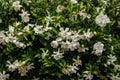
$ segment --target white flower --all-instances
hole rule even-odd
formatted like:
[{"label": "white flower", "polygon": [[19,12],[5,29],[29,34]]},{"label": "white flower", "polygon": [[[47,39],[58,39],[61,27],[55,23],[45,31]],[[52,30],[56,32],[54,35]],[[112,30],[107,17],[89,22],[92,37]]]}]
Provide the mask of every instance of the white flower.
[{"label": "white flower", "polygon": [[113,74],[111,78],[110,76],[111,80],[120,80],[119,74],[118,73],[115,77]]},{"label": "white flower", "polygon": [[56,21],[54,20],[55,16],[50,16],[50,14],[48,10],[47,12],[48,16],[45,17],[45,20],[48,25],[50,23],[48,22]]},{"label": "white flower", "polygon": [[5,44],[5,41],[6,37],[4,33],[4,31],[0,31],[0,43]]},{"label": "white flower", "polygon": [[80,10],[78,14],[84,18],[90,18],[91,16],[91,15],[86,13],[85,10],[85,9],[81,11]]},{"label": "white flower", "polygon": [[35,33],[40,34],[41,34],[45,31],[43,31],[43,26],[39,26],[39,25],[34,28]]},{"label": "white flower", "polygon": [[18,67],[18,72],[21,76],[25,76],[29,70],[33,69],[34,68],[33,64],[34,65],[33,63],[30,64],[29,62],[27,65],[22,67]]},{"label": "white flower", "polygon": [[46,16],[45,20],[46,22],[50,22],[54,21],[54,18],[53,20],[54,16],[53,17],[49,16]]},{"label": "white flower", "polygon": [[69,47],[71,43],[69,42],[71,41],[66,40],[66,42],[62,41],[61,44],[61,48],[66,51],[69,50]]},{"label": "white flower", "polygon": [[16,22],[16,27],[20,25],[22,23],[20,22]]},{"label": "white flower", "polygon": [[109,24],[110,22],[110,20],[108,16],[103,14],[104,13],[100,13],[96,18],[95,20],[97,25],[98,24],[101,28],[104,28],[108,22]]},{"label": "white flower", "polygon": [[89,73],[90,74],[86,74],[84,75],[85,79],[86,80],[92,80],[93,76],[93,75]]},{"label": "white flower", "polygon": [[52,37],[52,34],[49,32],[47,32],[47,37],[46,35],[45,39],[48,40]]},{"label": "white flower", "polygon": [[70,1],[73,5],[74,4],[78,3],[77,0],[72,0]]},{"label": "white flower", "polygon": [[31,0],[23,0],[24,3],[28,5],[31,3]]},{"label": "white flower", "polygon": [[110,58],[107,60],[107,64],[109,65],[113,63],[117,60],[116,56],[114,56],[111,54],[106,57]]},{"label": "white flower", "polygon": [[22,10],[22,13],[20,14],[22,21],[26,23],[29,22],[29,15],[31,15],[27,13],[29,12]]},{"label": "white flower", "polygon": [[24,34],[22,33],[24,32],[18,32],[17,35],[19,35],[19,36]]},{"label": "white flower", "polygon": [[44,31],[52,30],[52,27],[50,27],[46,26],[44,29]]},{"label": "white flower", "polygon": [[57,48],[59,44],[58,45],[58,41],[55,41],[55,40],[51,42],[51,46],[54,48]]},{"label": "white flower", "polygon": [[75,33],[75,34],[71,36],[72,41],[79,41],[81,39],[81,35],[80,35],[77,33]]},{"label": "white flower", "polygon": [[25,76],[26,75],[28,71],[27,71],[26,67],[20,67],[19,69],[18,67],[18,72],[21,76]]},{"label": "white flower", "polygon": [[2,23],[2,19],[0,19],[0,23]]},{"label": "white flower", "polygon": [[86,50],[90,50],[88,48],[80,47],[78,48],[78,52],[85,52]]},{"label": "white flower", "polygon": [[71,73],[76,73],[78,69],[77,67],[73,65],[69,65],[68,67],[68,71]]},{"label": "white flower", "polygon": [[91,17],[90,13],[89,15],[88,13],[87,18],[90,19]]},{"label": "white flower", "polygon": [[33,29],[34,24],[27,23],[29,24],[26,26],[32,27]]},{"label": "white flower", "polygon": [[108,1],[106,0],[102,0],[105,5],[107,5]]},{"label": "white flower", "polygon": [[8,43],[9,42],[13,42],[13,43],[17,41],[19,39],[17,37],[11,34],[8,34],[6,37],[5,41]]},{"label": "white flower", "polygon": [[120,65],[115,65],[114,67],[114,71],[116,72],[118,72],[116,71],[120,69]]},{"label": "white flower", "polygon": [[20,1],[17,1],[13,2],[12,6],[13,6],[15,11],[19,11],[22,6],[21,4],[20,6]]},{"label": "white flower", "polygon": [[78,66],[78,65],[82,65],[82,61],[81,61],[79,56],[77,56],[77,59],[73,59],[74,62],[73,65]]},{"label": "white flower", "polygon": [[62,40],[62,38],[61,37],[57,37],[56,41],[61,42]]},{"label": "white flower", "polygon": [[69,28],[65,28],[65,30],[62,28],[60,28],[60,31],[58,35],[63,39],[71,39],[72,32],[69,32]]},{"label": "white flower", "polygon": [[60,53],[60,49],[59,48],[57,52],[54,51],[53,53],[55,54],[52,54],[52,55],[55,60],[58,60],[64,57],[63,54],[65,53]]},{"label": "white flower", "polygon": [[96,7],[96,11],[99,12],[101,8],[100,7]]},{"label": "white flower", "polygon": [[23,30],[24,31],[29,31],[30,30],[30,26],[25,26]]},{"label": "white flower", "polygon": [[23,31],[28,32],[30,32],[30,28],[33,28],[34,25],[33,24],[29,24],[23,28]]},{"label": "white flower", "polygon": [[23,66],[26,67],[26,68],[28,71],[36,67],[32,66],[35,64],[33,63],[27,63],[27,66]]},{"label": "white flower", "polygon": [[17,46],[15,47],[22,48],[24,49],[26,46],[24,43],[17,41],[12,42]]},{"label": "white flower", "polygon": [[102,55],[102,53],[104,49],[104,44],[102,42],[98,42],[94,44],[93,48],[93,52],[91,52],[95,54],[94,55],[98,56]]},{"label": "white flower", "polygon": [[58,5],[56,11],[58,13],[62,12],[64,8],[64,6],[60,5]]},{"label": "white flower", "polygon": [[46,51],[42,49],[43,53],[42,54],[42,59],[44,59],[48,52],[48,50],[46,50]]},{"label": "white flower", "polygon": [[13,26],[9,26],[9,31],[12,35],[13,34],[15,29],[14,28]]},{"label": "white flower", "polygon": [[75,41],[72,41],[69,46],[69,48],[72,52],[73,51],[79,47],[80,46],[79,42]]},{"label": "white flower", "polygon": [[92,32],[91,33],[89,28],[86,33],[85,31],[82,37],[82,39],[89,41],[90,41],[90,37],[91,39],[94,35]]},{"label": "white flower", "polygon": [[0,71],[0,80],[5,80],[9,79],[10,74],[9,76],[9,74],[4,74],[7,72],[3,71],[2,74]]},{"label": "white flower", "polygon": [[16,60],[12,63],[9,61],[6,62],[9,63],[5,66],[7,66],[9,71],[13,72],[14,71],[18,68],[18,65],[22,62],[20,61]]},{"label": "white flower", "polygon": [[40,78],[33,77],[35,78],[31,80],[40,80]]},{"label": "white flower", "polygon": [[70,75],[70,73],[68,69],[69,68],[62,68],[62,70],[61,70],[63,74],[68,75]]}]

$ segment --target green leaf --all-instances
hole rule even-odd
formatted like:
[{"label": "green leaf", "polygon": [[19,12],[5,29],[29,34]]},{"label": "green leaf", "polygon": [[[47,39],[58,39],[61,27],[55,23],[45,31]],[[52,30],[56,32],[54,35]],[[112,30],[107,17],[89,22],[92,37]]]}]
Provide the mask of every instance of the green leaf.
[{"label": "green leaf", "polygon": [[38,18],[38,15],[35,13],[31,11],[31,14],[36,18]]},{"label": "green leaf", "polygon": [[32,59],[29,58],[25,60],[26,61],[20,62],[22,63],[17,66],[22,67],[30,60]]},{"label": "green leaf", "polygon": [[85,71],[82,73],[87,74],[89,73],[89,71]]}]

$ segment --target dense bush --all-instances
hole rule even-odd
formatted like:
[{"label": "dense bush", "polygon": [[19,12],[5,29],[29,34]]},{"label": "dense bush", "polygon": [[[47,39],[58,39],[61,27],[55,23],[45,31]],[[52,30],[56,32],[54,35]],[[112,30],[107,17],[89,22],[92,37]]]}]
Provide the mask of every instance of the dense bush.
[{"label": "dense bush", "polygon": [[0,0],[0,66],[0,80],[120,80],[120,74],[119,76],[120,70],[120,0]]}]

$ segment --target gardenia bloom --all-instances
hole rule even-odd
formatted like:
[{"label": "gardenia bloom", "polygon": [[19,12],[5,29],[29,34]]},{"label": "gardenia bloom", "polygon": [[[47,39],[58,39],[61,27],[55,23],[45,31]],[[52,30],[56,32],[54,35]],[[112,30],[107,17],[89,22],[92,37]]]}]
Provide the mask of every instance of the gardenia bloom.
[{"label": "gardenia bloom", "polygon": [[6,37],[4,33],[4,31],[0,31],[0,43],[5,44],[5,41]]},{"label": "gardenia bloom", "polygon": [[58,35],[63,39],[71,39],[72,32],[69,31],[69,28],[65,28],[65,30],[62,28],[60,28],[60,31]]},{"label": "gardenia bloom", "polygon": [[46,26],[44,29],[44,31],[52,30],[52,27],[50,27]]},{"label": "gardenia bloom", "polygon": [[16,22],[16,26],[15,24],[16,27],[22,24],[20,23],[22,22]]},{"label": "gardenia bloom", "polygon": [[79,11],[79,13],[78,14],[84,18],[86,18],[90,19],[91,15],[86,13],[84,8],[83,10]]},{"label": "gardenia bloom", "polygon": [[82,65],[82,61],[81,61],[79,56],[77,56],[77,59],[73,59],[74,62],[73,65],[78,66],[78,65]]},{"label": "gardenia bloom", "polygon": [[111,80],[120,80],[119,74],[118,73],[115,77],[113,74],[111,78],[110,76]]},{"label": "gardenia bloom", "polygon": [[63,54],[65,53],[60,53],[60,49],[59,48],[57,52],[54,51],[53,53],[55,54],[52,54],[52,55],[55,60],[58,60],[64,57]]},{"label": "gardenia bloom", "polygon": [[108,16],[103,14],[104,13],[100,13],[96,18],[95,20],[97,25],[98,24],[101,28],[104,28],[108,22],[109,24],[110,22],[110,20]]},{"label": "gardenia bloom", "polygon": [[48,27],[51,21],[52,22],[56,20],[54,20],[55,16],[50,16],[49,10],[48,12],[47,10],[48,16],[45,17],[46,25]]},{"label": "gardenia bloom", "polygon": [[47,24],[50,24],[48,23],[56,20],[54,20],[55,16],[50,16],[49,12],[48,11],[48,16],[45,17],[45,20]]},{"label": "gardenia bloom", "polygon": [[2,73],[0,71],[0,80],[5,80],[9,79],[9,76],[11,75],[5,73],[7,72],[3,71]]},{"label": "gardenia bloom", "polygon": [[116,72],[120,69],[120,65],[115,65],[114,68],[115,73]]},{"label": "gardenia bloom", "polygon": [[42,55],[42,59],[44,59],[48,52],[48,50],[44,51],[46,50],[41,50],[43,51]]},{"label": "gardenia bloom", "polygon": [[25,76],[29,70],[33,69],[34,68],[33,64],[34,65],[33,63],[30,64],[29,62],[27,65],[22,67],[18,67],[18,72],[21,76]]},{"label": "gardenia bloom", "polygon": [[62,12],[64,8],[64,6],[60,5],[58,5],[56,11],[58,13]]},{"label": "gardenia bloom", "polygon": [[59,44],[58,45],[58,41],[55,40],[51,42],[51,46],[54,48],[57,48]]},{"label": "gardenia bloom", "polygon": [[78,3],[77,0],[72,0],[70,1],[73,5],[74,4]]},{"label": "gardenia bloom", "polygon": [[102,0],[105,5],[107,5],[108,1],[109,0]]},{"label": "gardenia bloom", "polygon": [[62,68],[62,70],[61,70],[63,74],[68,75],[70,75],[68,68]]},{"label": "gardenia bloom", "polygon": [[31,3],[31,0],[23,0],[24,3],[28,5]]},{"label": "gardenia bloom", "polygon": [[2,19],[0,19],[0,23],[2,23]]},{"label": "gardenia bloom", "polygon": [[71,73],[76,73],[78,69],[75,65],[69,65],[68,67],[68,71]]},{"label": "gardenia bloom", "polygon": [[45,31],[43,31],[43,26],[41,26],[37,25],[34,29],[35,33],[40,34],[41,34]]},{"label": "gardenia bloom", "polygon": [[15,11],[19,11],[22,6],[21,4],[20,6],[20,1],[17,1],[13,2],[12,6],[13,6]]},{"label": "gardenia bloom", "polygon": [[12,42],[13,43],[17,41],[19,39],[17,37],[12,34],[7,34],[5,41],[8,43],[8,42]]},{"label": "gardenia bloom", "polygon": [[29,33],[30,32],[30,28],[33,28],[34,25],[33,24],[29,24],[23,28],[23,32],[28,32]]},{"label": "gardenia bloom", "polygon": [[40,80],[40,78],[33,77],[35,78],[31,80]]},{"label": "gardenia bloom", "polygon": [[93,48],[93,52],[91,52],[95,54],[94,55],[98,56],[102,55],[102,53],[104,49],[104,44],[102,42],[98,42],[94,44]]},{"label": "gardenia bloom", "polygon": [[74,33],[71,37],[72,41],[79,41],[81,39],[81,35],[77,34],[79,33]]},{"label": "gardenia bloom", "polygon": [[14,32],[14,27],[13,26],[9,26],[9,31],[12,35]]},{"label": "gardenia bloom", "polygon": [[18,65],[22,62],[20,61],[16,60],[12,63],[9,61],[6,62],[9,63],[5,66],[7,66],[9,71],[13,72],[14,71],[18,68]]},{"label": "gardenia bloom", "polygon": [[94,35],[92,32],[91,33],[89,28],[86,33],[85,31],[82,37],[82,39],[89,41],[90,41],[90,37],[91,39]]},{"label": "gardenia bloom", "polygon": [[28,63],[27,66],[25,66],[28,71],[36,67],[32,66],[35,64],[33,63]]},{"label": "gardenia bloom", "polygon": [[16,42],[12,42],[17,46],[15,47],[22,48],[24,49],[26,46],[24,43],[18,41],[14,41]]},{"label": "gardenia bloom", "polygon": [[70,41],[66,40],[66,42],[62,41],[61,44],[61,48],[66,51],[69,50],[71,42],[70,44]]},{"label": "gardenia bloom", "polygon": [[18,72],[21,76],[25,76],[26,75],[28,71],[27,71],[26,67],[20,67],[19,69],[18,67]]},{"label": "gardenia bloom", "polygon": [[74,51],[76,48],[77,50],[80,45],[79,42],[75,41],[72,41],[69,46],[69,49],[72,51]]},{"label": "gardenia bloom", "polygon": [[111,54],[106,57],[110,58],[107,60],[107,64],[109,65],[113,63],[117,60],[116,56],[114,56]]},{"label": "gardenia bloom", "polygon": [[28,32],[30,31],[30,25],[29,27],[28,25],[24,27],[23,31]]},{"label": "gardenia bloom", "polygon": [[45,33],[48,35],[44,38],[47,40],[49,40],[52,36],[53,35],[49,32]]},{"label": "gardenia bloom", "polygon": [[89,73],[90,74],[86,74],[84,75],[85,79],[86,80],[92,80],[93,76],[93,75]]},{"label": "gardenia bloom", "polygon": [[78,52],[85,52],[86,50],[90,50],[88,48],[80,47],[78,48]]},{"label": "gardenia bloom", "polygon": [[29,22],[29,15],[31,15],[27,13],[29,12],[22,10],[22,13],[20,14],[22,21],[26,23]]}]

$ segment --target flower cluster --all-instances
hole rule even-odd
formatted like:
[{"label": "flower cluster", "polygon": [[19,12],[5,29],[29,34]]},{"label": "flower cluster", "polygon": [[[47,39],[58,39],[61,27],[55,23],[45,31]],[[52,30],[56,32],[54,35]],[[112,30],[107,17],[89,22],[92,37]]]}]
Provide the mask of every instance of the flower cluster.
[{"label": "flower cluster", "polygon": [[118,0],[65,0],[9,0],[0,0],[0,59],[1,63],[0,72],[0,80],[120,80],[120,49],[120,1]]}]

